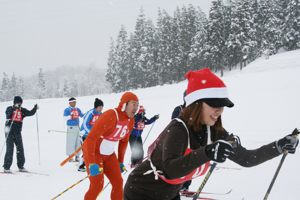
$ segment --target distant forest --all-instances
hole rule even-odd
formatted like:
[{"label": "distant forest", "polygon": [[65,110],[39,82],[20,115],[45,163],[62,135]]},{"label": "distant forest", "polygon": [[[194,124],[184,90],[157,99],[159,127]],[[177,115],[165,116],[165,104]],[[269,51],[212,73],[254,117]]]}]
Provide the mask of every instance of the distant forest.
[{"label": "distant forest", "polygon": [[159,85],[177,83],[186,79],[184,75],[191,70],[197,70],[207,67],[223,76],[223,71],[235,68],[243,69],[246,65],[262,55],[268,57],[277,53],[281,49],[287,51],[295,50],[300,48],[300,7],[299,0],[212,0],[208,18],[200,7],[195,8],[193,5],[178,7],[172,15],[158,8],[158,16],[155,26],[151,19],[147,19],[142,8],[136,22],[134,33],[127,33],[126,26],[122,25],[115,40],[111,38],[107,70],[99,69],[94,66],[84,67],[62,67],[56,70],[43,72],[41,68],[37,75],[25,79],[14,75],[10,78],[4,71],[0,91],[0,101],[11,101],[16,94],[26,98],[55,98],[92,95],[107,92],[119,92]]},{"label": "distant forest", "polygon": [[219,0],[213,0],[211,6],[208,18],[199,7],[195,8],[193,5],[178,7],[172,15],[163,10],[159,10],[155,27],[151,19],[147,19],[142,8],[137,19],[134,32],[128,34],[124,24],[120,29],[116,40],[111,39],[111,44],[108,62],[108,70],[106,74],[106,79],[111,85],[113,92],[119,92],[133,89],[149,87],[159,85],[176,83],[186,79],[184,75],[191,70],[198,70],[205,67],[209,68],[214,72],[219,72],[223,77],[223,71],[235,68],[243,69],[246,65],[262,55],[268,57],[277,53],[279,49],[287,51],[300,49],[300,7],[299,0],[229,0],[225,1]]},{"label": "distant forest", "polygon": [[109,83],[105,81],[105,77],[106,69],[100,69],[92,65],[88,67],[81,66],[75,67],[67,66],[63,66],[57,69],[50,71],[43,72],[41,68],[37,74],[27,78],[19,77],[17,78],[14,73],[10,78],[4,71],[0,93],[0,101],[12,101],[14,96],[18,95],[24,98],[34,99],[53,98],[69,97],[74,96],[74,97],[91,95],[104,93],[111,92]]}]

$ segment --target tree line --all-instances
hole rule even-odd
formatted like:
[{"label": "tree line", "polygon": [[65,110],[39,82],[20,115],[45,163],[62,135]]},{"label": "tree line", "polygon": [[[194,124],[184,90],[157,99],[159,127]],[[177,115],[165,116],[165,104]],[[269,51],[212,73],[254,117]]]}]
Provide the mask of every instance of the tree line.
[{"label": "tree line", "polygon": [[37,74],[27,78],[21,77],[17,77],[13,72],[11,78],[4,72],[1,86],[0,91],[0,101],[12,101],[14,96],[18,95],[24,98],[31,99],[57,98],[74,96],[74,97],[91,95],[104,93],[111,92],[109,83],[105,81],[104,74],[105,76],[106,69],[100,69],[92,65],[88,67],[79,66],[79,67],[64,66],[54,70],[45,72],[40,68]]},{"label": "tree line", "polygon": [[280,48],[288,51],[300,48],[300,9],[299,0],[229,0],[225,1],[219,0],[213,0],[211,6],[208,19],[199,6],[196,9],[193,5],[178,7],[172,16],[164,10],[159,9],[155,27],[151,19],[147,20],[142,7],[136,22],[134,33],[127,33],[125,25],[121,26],[116,40],[111,39],[108,63],[108,68],[105,78],[111,85],[112,92],[119,92],[133,89],[149,87],[159,85],[176,83],[186,79],[184,75],[191,70],[197,70],[206,67],[215,72],[219,72],[223,77],[223,71],[238,67],[241,71],[246,65],[262,55],[275,55]]}]

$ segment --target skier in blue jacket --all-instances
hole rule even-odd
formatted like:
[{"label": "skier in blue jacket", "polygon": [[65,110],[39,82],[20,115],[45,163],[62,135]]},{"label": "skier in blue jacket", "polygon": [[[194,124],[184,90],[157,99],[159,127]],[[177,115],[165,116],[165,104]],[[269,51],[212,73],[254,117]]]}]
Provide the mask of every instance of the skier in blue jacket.
[{"label": "skier in blue jacket", "polygon": [[131,167],[132,167],[137,164],[137,163],[143,159],[144,155],[142,140],[142,137],[141,137],[143,130],[145,127],[145,125],[147,125],[151,124],[156,121],[159,117],[159,115],[156,115],[151,118],[152,119],[147,119],[145,116],[146,112],[145,108],[141,105],[140,104],[139,113],[134,116],[135,124],[135,125],[130,135],[129,141],[131,149],[132,154],[131,159]]},{"label": "skier in blue jacket", "polygon": [[[79,108],[76,107],[76,99],[72,96],[69,100],[69,104],[70,106],[64,110],[63,117],[66,122],[67,120],[67,126],[66,147],[66,155],[69,156],[74,152],[81,146],[80,143],[80,139],[79,135],[80,131],[79,124],[79,117],[83,117],[84,115]],[[75,161],[80,161],[79,160],[79,156],[81,152],[81,150],[75,157]],[[74,161],[73,159],[74,158],[70,159],[70,162]]]},{"label": "skier in blue jacket", "polygon": [[[84,135],[81,136],[81,143],[83,143],[87,136],[90,131],[95,123],[98,119],[102,112],[104,106],[103,101],[97,98],[96,97],[94,104],[94,108],[88,111],[83,118],[83,121],[81,126],[80,133]],[[86,171],[85,166],[84,160],[83,155],[78,165],[78,171],[84,172]]]}]

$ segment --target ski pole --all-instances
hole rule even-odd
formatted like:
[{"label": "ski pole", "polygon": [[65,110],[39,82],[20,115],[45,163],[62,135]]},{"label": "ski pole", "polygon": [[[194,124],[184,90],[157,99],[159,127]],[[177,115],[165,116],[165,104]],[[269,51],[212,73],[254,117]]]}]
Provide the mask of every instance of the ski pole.
[{"label": "ski pole", "polygon": [[[16,116],[18,115],[16,113],[11,123],[10,127],[8,131],[8,134],[7,134],[3,145],[1,150],[0,155],[1,157],[2,152],[8,137],[12,126]],[[14,110],[14,112],[15,112],[15,111]]]},{"label": "ski pole", "polygon": [[[50,133],[50,131],[55,132],[68,133],[75,134],[79,134],[81,133],[71,132],[64,131],[54,130],[48,130],[48,133]],[[83,134],[86,135],[88,134]]]},{"label": "ski pole", "polygon": [[[288,154],[287,150],[286,152],[285,150],[284,153],[282,157],[275,173],[271,182],[267,191],[265,195],[264,200],[267,200],[273,186],[277,177],[282,166],[285,159]],[[291,137],[296,138],[298,137],[296,136],[300,133],[298,129],[297,128],[295,129],[294,130]]]},{"label": "ski pole", "polygon": [[64,193],[71,189],[72,188],[76,185],[78,184],[87,178],[90,177],[90,174],[88,175],[84,178],[74,184],[70,187],[65,190],[50,200],[53,200],[60,196]]},{"label": "ski pole", "polygon": [[83,148],[83,145],[81,145],[77,150],[66,159],[59,165],[62,166],[64,165],[72,158]]},{"label": "ski pole", "polygon": [[[52,199],[50,200],[53,200],[60,196],[64,193],[72,188],[76,185],[78,184],[87,178],[91,176],[89,173],[87,176],[74,184],[62,192],[58,195],[56,196]],[[99,168],[100,174],[104,173],[103,172],[103,168]]]},{"label": "ski pole", "polygon": [[38,147],[39,161],[39,165],[41,165],[40,156],[40,149],[39,138],[39,134],[38,121],[38,113],[36,110],[36,117],[37,129],[37,133]]},{"label": "ski pole", "polygon": [[202,183],[196,193],[193,197],[193,200],[197,200],[206,183],[211,175],[217,164],[218,163],[214,162],[211,167],[204,179]]},{"label": "ski pole", "polygon": [[265,195],[264,200],[267,200],[273,186],[277,177],[277,175],[278,175],[282,165],[288,153],[285,151],[282,157],[275,173],[271,182],[267,191]]},{"label": "ski pole", "polygon": [[[217,164],[217,162],[214,162],[211,167],[204,179],[202,183],[197,191],[193,197],[193,200],[197,200],[205,185],[211,175]],[[239,144],[239,139],[238,137],[233,135],[232,133],[231,135],[230,135],[226,138],[226,142],[227,141],[233,145],[231,146],[235,146]]]},{"label": "ski pole", "polygon": [[147,138],[153,127],[156,121],[155,120],[151,127],[142,145],[144,145],[145,141],[146,143]]}]

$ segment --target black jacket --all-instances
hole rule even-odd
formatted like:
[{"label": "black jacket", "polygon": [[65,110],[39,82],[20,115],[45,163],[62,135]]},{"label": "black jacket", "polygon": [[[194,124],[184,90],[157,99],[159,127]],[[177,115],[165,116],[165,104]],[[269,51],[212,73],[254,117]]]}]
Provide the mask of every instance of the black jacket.
[{"label": "black jacket", "polygon": [[11,126],[13,113],[15,110],[16,109],[12,106],[8,106],[6,110],[6,121],[5,126],[6,126],[11,127],[10,131],[11,132],[21,132],[22,130],[22,128],[23,120],[25,117],[34,115],[36,112],[36,108],[34,108],[31,110],[30,111],[25,108],[21,107],[20,110],[21,108],[22,117],[22,121],[20,122],[18,122],[14,121],[12,125],[13,126]]},{"label": "black jacket", "polygon": [[[152,154],[151,159],[156,169],[162,171],[166,178],[171,179],[179,178],[190,173],[198,167],[209,161],[209,159],[204,151],[207,144],[207,131],[205,125],[199,133],[189,129],[190,148],[195,150],[184,156],[184,154],[188,145],[188,135],[184,125],[180,122],[173,120],[166,128],[161,135],[160,140]],[[127,198],[131,200],[151,200],[155,199],[164,200],[169,200],[177,196],[181,188],[181,184],[177,185],[168,184],[161,179],[155,180],[155,177],[153,173],[145,173],[152,169],[148,160],[146,160],[134,169],[128,177],[124,190],[124,193]],[[242,146],[239,146],[236,150],[236,154],[229,156],[229,159],[238,164],[245,167],[250,167],[255,166],[280,155],[275,147],[275,142],[271,142],[271,143],[254,150],[248,150]],[[226,130],[222,131],[218,131],[211,127],[211,139],[213,142],[221,139],[226,139],[228,133]]]}]

